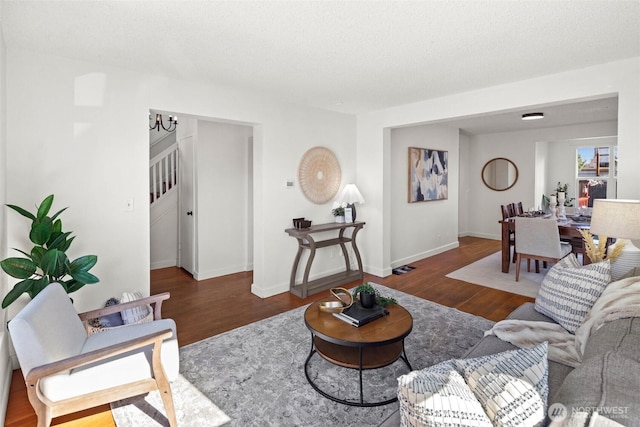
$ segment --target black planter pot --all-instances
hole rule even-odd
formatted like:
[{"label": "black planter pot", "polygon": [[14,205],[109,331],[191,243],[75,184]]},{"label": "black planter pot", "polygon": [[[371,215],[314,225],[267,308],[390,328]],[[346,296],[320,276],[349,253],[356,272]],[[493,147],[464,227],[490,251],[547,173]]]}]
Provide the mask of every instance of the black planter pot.
[{"label": "black planter pot", "polygon": [[374,293],[360,293],[360,302],[363,308],[372,308],[375,306],[376,300],[376,294]]}]

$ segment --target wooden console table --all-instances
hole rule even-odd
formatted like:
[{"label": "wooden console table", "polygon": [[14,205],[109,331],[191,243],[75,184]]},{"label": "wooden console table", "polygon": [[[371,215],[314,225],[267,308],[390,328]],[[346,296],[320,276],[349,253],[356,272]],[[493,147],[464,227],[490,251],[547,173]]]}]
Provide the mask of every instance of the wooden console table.
[{"label": "wooden console table", "polygon": [[[292,268],[290,282],[290,292],[302,298],[306,298],[309,294],[314,294],[326,289],[357,280],[361,280],[364,277],[360,253],[356,245],[356,236],[366,223],[357,221],[352,223],[331,223],[315,225],[305,229],[289,228],[284,231],[298,240],[298,250]],[[345,271],[310,281],[308,279],[317,248],[329,247],[327,246],[340,245],[345,262]],[[296,277],[300,260],[304,249],[310,249],[310,251],[301,284],[296,284]],[[311,235],[315,233],[320,233],[330,231],[339,231],[338,237],[317,241]],[[358,264],[358,270],[352,270],[346,245],[350,241]],[[350,238],[344,235],[346,229],[353,229]]]}]

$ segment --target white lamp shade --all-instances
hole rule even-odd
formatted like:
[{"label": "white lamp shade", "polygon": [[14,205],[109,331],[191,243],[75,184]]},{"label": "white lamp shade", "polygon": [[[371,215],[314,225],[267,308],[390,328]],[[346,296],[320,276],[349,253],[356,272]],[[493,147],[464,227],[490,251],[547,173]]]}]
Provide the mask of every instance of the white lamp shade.
[{"label": "white lamp shade", "polygon": [[595,199],[590,226],[590,232],[596,235],[614,238],[633,239],[640,239],[640,200],[603,199]]},{"label": "white lamp shade", "polygon": [[350,204],[359,203],[361,204],[365,202],[361,194],[355,184],[347,184],[343,189],[335,201],[340,204]]}]

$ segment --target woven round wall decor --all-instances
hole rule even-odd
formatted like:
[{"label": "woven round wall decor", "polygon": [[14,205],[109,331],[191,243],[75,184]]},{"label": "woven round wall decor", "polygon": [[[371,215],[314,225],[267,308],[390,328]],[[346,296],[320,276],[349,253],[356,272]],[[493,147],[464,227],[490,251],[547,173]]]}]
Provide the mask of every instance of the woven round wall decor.
[{"label": "woven round wall decor", "polygon": [[333,199],[338,192],[341,180],[341,171],[339,163],[333,152],[327,148],[318,146],[310,149],[302,156],[298,170],[298,179],[301,188],[305,196],[311,201],[317,204],[323,204]]}]

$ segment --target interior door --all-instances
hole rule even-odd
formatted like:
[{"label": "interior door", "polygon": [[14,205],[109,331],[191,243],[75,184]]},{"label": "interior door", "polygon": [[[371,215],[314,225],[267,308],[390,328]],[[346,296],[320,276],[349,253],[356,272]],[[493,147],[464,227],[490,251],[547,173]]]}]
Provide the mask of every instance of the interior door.
[{"label": "interior door", "polygon": [[195,214],[194,191],[195,175],[194,160],[195,162],[193,136],[187,136],[178,140],[180,160],[180,167],[178,219],[179,231],[178,265],[193,275],[195,271]]}]

